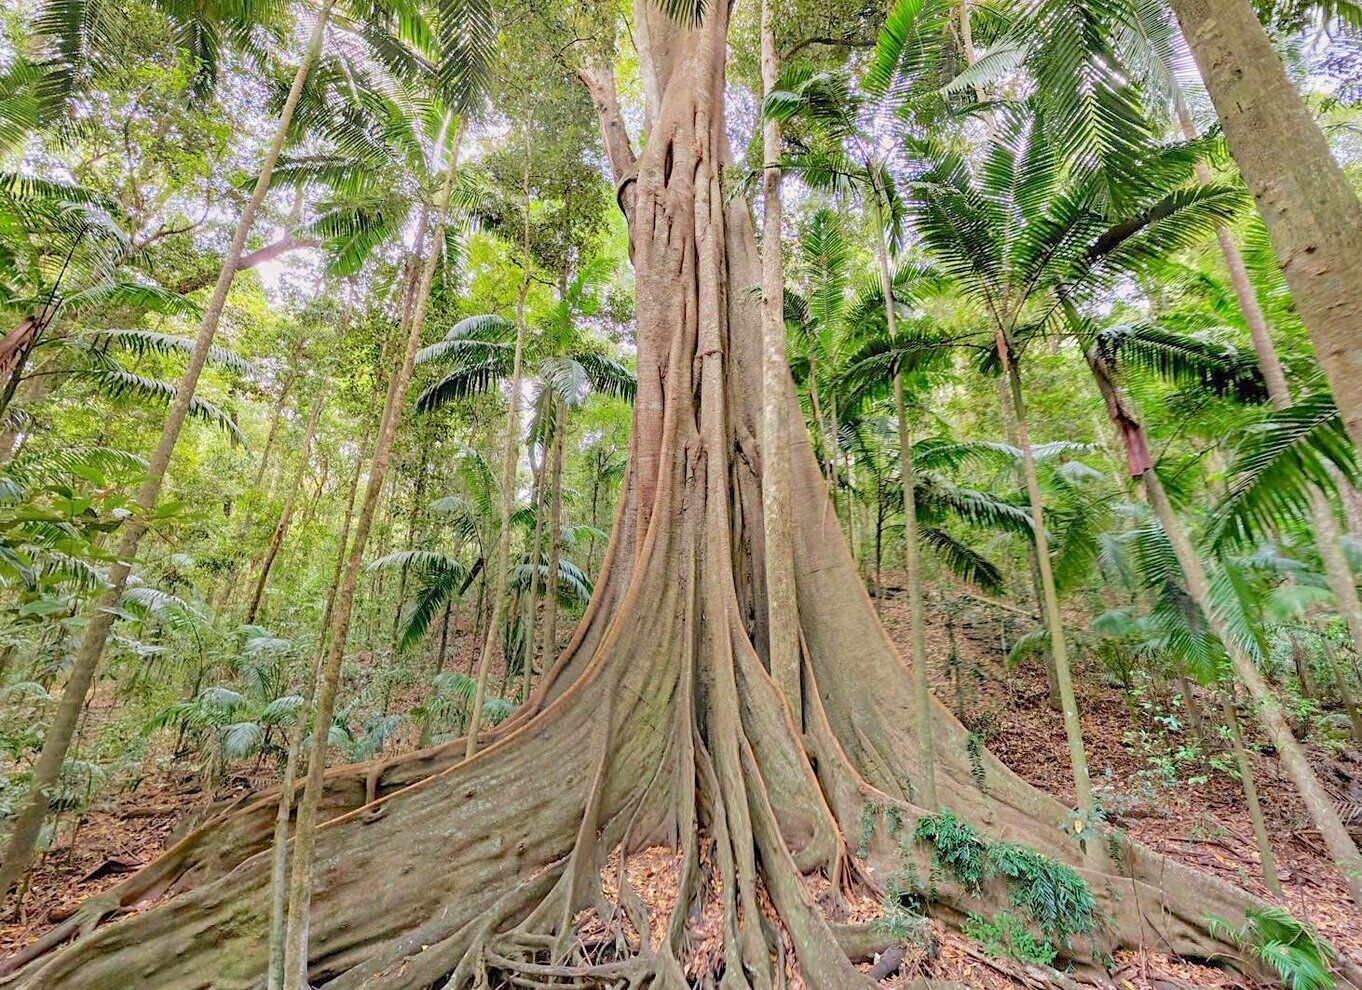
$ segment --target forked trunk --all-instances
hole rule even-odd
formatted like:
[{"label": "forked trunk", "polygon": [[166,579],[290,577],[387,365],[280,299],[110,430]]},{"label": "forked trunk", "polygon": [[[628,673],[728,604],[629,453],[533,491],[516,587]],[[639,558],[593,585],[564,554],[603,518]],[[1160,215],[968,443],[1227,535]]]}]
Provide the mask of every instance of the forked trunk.
[{"label": "forked trunk", "polygon": [[[923,725],[910,678],[877,619],[842,538],[805,431],[791,427],[790,497],[804,704],[796,716],[766,668],[766,624],[795,620],[769,612],[762,538],[762,342],[755,238],[745,202],[724,191],[727,5],[711,1],[699,26],[682,27],[642,2],[633,18],[652,117],[642,158],[612,154],[630,229],[637,284],[638,387],[630,468],[597,591],[570,645],[540,681],[528,705],[490,733],[470,760],[461,742],[328,775],[317,848],[309,976],[333,990],[603,983],[673,990],[696,984],[758,990],[800,982],[814,990],[872,987],[849,957],[871,932],[840,926],[839,890],[879,896],[911,868],[926,877],[933,868],[929,846],[909,840],[924,810],[912,797],[922,785],[916,738]],[[25,988],[182,990],[212,978],[219,990],[244,990],[259,981],[263,966],[258,949],[268,872],[256,854],[270,831],[257,804],[222,815],[85,913],[67,932],[92,924],[112,904],[132,904],[169,891],[177,896],[30,962],[14,985]],[[972,767],[967,734],[941,705],[932,705],[940,793],[958,815],[1079,868],[1111,923],[1066,950],[1074,956],[1152,940],[1167,951],[1233,957],[1232,947],[1206,933],[1208,913],[1240,923],[1251,900],[1233,888],[1126,844],[1108,874],[1054,826],[1067,812],[982,751]],[[659,843],[673,848],[678,899],[654,912],[634,892],[626,857]],[[978,896],[938,871],[924,895],[948,922],[1007,903],[1001,880]],[[701,915],[718,927],[717,952],[696,952]],[[833,903],[818,903],[806,881],[830,885]],[[800,423],[791,387],[787,423]],[[609,853],[621,858],[601,882]]]}]

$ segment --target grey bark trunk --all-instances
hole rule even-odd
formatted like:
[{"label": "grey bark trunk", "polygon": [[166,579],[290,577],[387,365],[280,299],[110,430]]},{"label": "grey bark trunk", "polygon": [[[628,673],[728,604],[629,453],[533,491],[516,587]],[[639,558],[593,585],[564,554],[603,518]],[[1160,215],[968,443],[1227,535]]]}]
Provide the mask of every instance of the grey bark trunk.
[{"label": "grey bark trunk", "polygon": [[[762,491],[765,579],[768,616],[768,662],[773,677],[780,686],[792,716],[802,723],[803,702],[794,569],[792,512],[790,507],[789,426],[785,416],[791,400],[787,393],[789,374],[785,343],[782,225],[783,215],[780,161],[782,137],[779,121],[767,119],[763,126],[764,176],[763,180],[762,285],[762,445],[765,452]],[[774,0],[763,0],[761,8],[761,75],[764,95],[774,90],[779,74],[779,59],[776,46]]]}]

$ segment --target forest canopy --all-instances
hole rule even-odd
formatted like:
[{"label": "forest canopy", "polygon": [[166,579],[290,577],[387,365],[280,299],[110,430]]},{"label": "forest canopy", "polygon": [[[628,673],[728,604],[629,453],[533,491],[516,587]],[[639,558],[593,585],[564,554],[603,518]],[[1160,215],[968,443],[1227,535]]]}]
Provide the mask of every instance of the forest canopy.
[{"label": "forest canopy", "polygon": [[1349,0],[543,0],[20,0],[0,22],[0,989],[472,988],[1219,987],[1362,988],[1362,179],[1362,7]]}]

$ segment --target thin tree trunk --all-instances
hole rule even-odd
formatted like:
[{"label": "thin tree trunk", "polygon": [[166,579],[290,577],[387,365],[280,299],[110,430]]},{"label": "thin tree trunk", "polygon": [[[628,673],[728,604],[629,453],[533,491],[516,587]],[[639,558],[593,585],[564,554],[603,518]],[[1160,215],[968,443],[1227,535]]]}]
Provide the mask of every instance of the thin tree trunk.
[{"label": "thin tree trunk", "polygon": [[530,184],[532,157],[527,153],[522,174],[522,207],[523,211],[522,248],[523,277],[516,305],[516,337],[502,471],[501,525],[494,568],[491,609],[478,661],[476,686],[467,734],[466,757],[471,758],[476,752],[493,646],[506,605],[508,567],[510,555],[510,520],[519,449],[520,392],[522,385],[524,349],[526,333],[526,303],[532,271],[530,207]]},{"label": "thin tree trunk", "polygon": [[1171,0],[1173,8],[1221,121],[1231,152],[1257,202],[1301,318],[1311,336],[1320,363],[1354,443],[1362,448],[1362,349],[1357,346],[1358,329],[1362,326],[1362,202],[1337,161],[1306,103],[1291,80],[1248,0]]},{"label": "thin tree trunk", "polygon": [[109,587],[98,597],[72,667],[67,686],[45,734],[43,746],[32,772],[26,803],[17,818],[0,867],[0,897],[27,871],[47,810],[50,791],[57,782],[80,711],[94,678],[139,546],[157,502],[167,470],[216,333],[245,243],[267,191],[308,72],[321,51],[326,25],[334,0],[322,0],[308,47],[298,67],[253,192],[240,217],[213,294],[196,337],[190,359],[164,423],[162,435],[150,459],[147,475],[136,496],[136,510],[125,522],[115,561],[107,577]]},{"label": "thin tree trunk", "polygon": [[1280,897],[1283,893],[1274,855],[1265,823],[1265,819],[1257,791],[1255,776],[1250,758],[1244,743],[1235,703],[1228,687],[1222,696],[1222,706],[1239,770],[1241,783],[1250,817],[1259,854],[1264,882],[1268,889]]},{"label": "thin tree trunk", "polygon": [[[539,569],[541,565],[544,527],[546,483],[549,466],[550,450],[549,444],[544,443],[538,468],[534,471],[533,452],[531,447],[531,465],[534,476],[532,488],[532,502],[535,523],[529,556],[530,578],[524,597],[526,601],[524,642],[522,652],[522,683],[521,700],[526,701],[529,697],[536,646],[535,634],[538,606]],[[553,400],[546,388],[542,399],[546,405]],[[504,675],[509,676],[511,658],[507,657]],[[547,409],[543,409],[540,416],[547,415]],[[512,615],[517,610],[513,606]]]},{"label": "thin tree trunk", "polygon": [[1362,710],[1359,710],[1355,694],[1348,683],[1346,673],[1339,661],[1335,647],[1327,635],[1321,631],[1319,638],[1333,677],[1338,695],[1349,717],[1354,742],[1362,746]]},{"label": "thin tree trunk", "polygon": [[[252,485],[253,489],[259,489],[268,470],[288,399],[300,375],[296,369],[291,368],[281,387],[279,395],[273,406],[266,440]],[[301,346],[294,352],[293,359],[298,359]]]},{"label": "thin tree trunk", "polygon": [[1362,904],[1362,857],[1300,746],[1283,717],[1278,700],[1263,680],[1254,662],[1239,645],[1219,614],[1208,605],[1212,599],[1210,584],[1197,554],[1166,497],[1156,471],[1150,468],[1142,476],[1147,497],[1174,548],[1193,600],[1197,603],[1213,633],[1221,640],[1238,676],[1253,701],[1257,717],[1277,751],[1335,862],[1343,873],[1355,902]]},{"label": "thin tree trunk", "polygon": [[[1292,398],[1284,369],[1242,255],[1230,230],[1224,226],[1217,228],[1217,238],[1239,308],[1249,330],[1252,343],[1273,406],[1280,410],[1292,406]],[[1342,535],[1335,512],[1324,492],[1316,486],[1310,485],[1310,510],[1314,540],[1324,564],[1326,577],[1351,636],[1354,650],[1362,655],[1362,600],[1359,596],[1354,576],[1342,548]],[[1183,102],[1179,98],[1177,107],[1180,125],[1184,135],[1189,141],[1199,137],[1195,123]],[[1203,183],[1210,183],[1212,176],[1207,165],[1198,164],[1197,179]]]},{"label": "thin tree trunk", "polygon": [[[763,221],[761,251],[762,277],[761,327],[762,337],[762,411],[761,440],[764,452],[762,499],[769,670],[781,689],[796,725],[803,725],[802,681],[795,584],[788,415],[791,399],[787,392],[789,377],[784,309],[782,172],[778,165],[782,151],[781,125],[769,117],[763,122]],[[761,77],[764,96],[775,89],[780,71],[775,32],[774,0],[761,0]],[[810,381],[811,395],[817,390]]]},{"label": "thin tree trunk", "polygon": [[447,603],[444,612],[439,646],[436,661],[436,674],[442,673],[446,665],[450,626],[453,606],[452,596]]},{"label": "thin tree trunk", "polygon": [[1126,446],[1128,462],[1132,476],[1143,480],[1146,497],[1173,548],[1187,584],[1188,591],[1214,635],[1219,638],[1239,678],[1253,700],[1258,718],[1273,744],[1333,858],[1347,880],[1355,901],[1362,904],[1362,858],[1304,753],[1282,715],[1277,698],[1263,680],[1253,659],[1246,653],[1213,605],[1211,586],[1199,555],[1167,498],[1157,474],[1144,430],[1134,415],[1126,406],[1110,369],[1093,348],[1088,350],[1088,362],[1112,418]]},{"label": "thin tree trunk", "polygon": [[[904,507],[904,559],[909,601],[911,656],[914,678],[914,687],[920,722],[919,742],[924,803],[933,811],[940,809],[935,778],[935,759],[932,726],[932,694],[929,681],[925,636],[925,617],[911,436],[907,416],[902,369],[895,369],[893,384]],[[875,246],[884,300],[887,330],[891,342],[897,338],[897,318],[893,295],[893,279],[890,267],[883,204],[877,187],[875,194],[878,224]]]},{"label": "thin tree trunk", "polygon": [[1050,651],[1059,691],[1078,808],[1087,817],[1095,809],[1077,705],[1068,658],[1063,623],[1051,566],[1043,503],[1029,433],[1019,371],[1004,332],[997,328],[997,345],[1009,383],[1019,445],[1023,455],[1023,466],[1034,532],[1035,557],[1040,576],[1043,609],[1050,640]]},{"label": "thin tree trunk", "polygon": [[[360,479],[368,452],[362,449],[356,456],[336,557],[328,587],[325,607],[318,629],[318,639],[294,730],[290,736],[289,747],[276,817],[272,849],[268,990],[279,990],[283,987],[288,888],[288,834],[303,744],[320,665],[326,651],[331,618],[339,585],[344,569]],[[364,420],[366,426],[371,420],[377,394],[376,390],[371,396]]]},{"label": "thin tree trunk", "polygon": [[357,587],[365,551],[385,480],[398,423],[405,405],[446,225],[463,127],[456,123],[437,215],[407,333],[405,351],[392,374],[365,492],[343,580],[338,591],[328,655],[321,671],[312,736],[310,764],[298,813],[289,886],[288,920],[285,949],[285,987],[289,990],[307,990],[308,930],[311,896],[311,871],[317,811],[323,789],[328,740]]},{"label": "thin tree trunk", "polygon": [[312,445],[321,413],[325,404],[326,392],[322,388],[316,398],[310,415],[291,486],[261,566],[250,605],[247,612],[246,623],[251,624],[256,621],[272,567],[287,535],[307,470]]},{"label": "thin tree trunk", "polygon": [[[541,655],[547,667],[556,659],[558,598],[562,516],[562,484],[567,424],[566,404],[558,400],[553,455],[548,479],[550,506],[547,530],[548,550],[544,629]],[[526,681],[526,698],[532,682],[532,667],[529,667]]]},{"label": "thin tree trunk", "polygon": [[[414,487],[412,508],[408,521],[408,530],[406,548],[409,552],[415,548],[419,530],[429,462],[426,455],[427,449],[423,443],[419,456],[420,460],[416,483]],[[392,633],[392,655],[396,656],[400,639],[401,615],[406,596],[410,569],[404,564],[400,571],[398,589],[397,601],[394,611]]]},{"label": "thin tree trunk", "polygon": [[[1017,414],[1013,407],[1009,376],[1005,374],[998,378],[999,399],[1005,437],[1011,446],[1021,449],[1017,423]],[[1047,697],[1049,706],[1056,712],[1063,712],[1063,704],[1052,652],[1047,651],[1044,663],[1047,682]],[[1044,614],[1045,598],[1034,540],[1027,548],[1027,560],[1033,593],[1038,609]]]}]

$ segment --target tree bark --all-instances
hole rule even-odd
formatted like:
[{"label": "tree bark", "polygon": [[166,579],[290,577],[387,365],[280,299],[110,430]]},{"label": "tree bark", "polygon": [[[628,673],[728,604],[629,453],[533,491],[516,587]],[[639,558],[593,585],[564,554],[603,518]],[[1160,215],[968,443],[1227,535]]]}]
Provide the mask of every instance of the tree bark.
[{"label": "tree bark", "polygon": [[1303,323],[1307,328],[1345,424],[1355,444],[1362,448],[1362,349],[1356,346],[1362,322],[1362,202],[1331,152],[1326,139],[1286,71],[1248,0],[1172,0],[1171,4],[1215,106],[1233,156],[1257,202]]},{"label": "tree bark", "polygon": [[[793,714],[802,719],[801,668],[793,553],[793,524],[790,505],[789,424],[786,417],[791,398],[785,391],[789,380],[784,309],[782,172],[778,164],[783,153],[780,122],[767,118],[763,125],[763,209],[761,309],[763,408],[761,434],[765,457],[763,504],[766,597],[768,613],[767,663]],[[761,0],[761,75],[764,97],[775,89],[780,72],[775,33],[774,0]]]},{"label": "tree bark", "polygon": [[186,369],[169,410],[158,445],[149,460],[148,473],[137,493],[134,513],[124,524],[116,559],[107,577],[109,587],[99,595],[72,666],[69,680],[45,734],[42,749],[33,769],[28,796],[15,822],[0,868],[0,898],[27,870],[47,811],[50,789],[56,784],[81,710],[115,620],[115,612],[130,575],[134,559],[157,502],[167,470],[215,336],[247,237],[270,185],[272,174],[309,70],[321,51],[327,22],[334,0],[322,0],[308,46],[298,67],[251,197],[240,217],[212,297],[206,309]]},{"label": "tree bark", "polygon": [[[799,981],[813,990],[871,989],[836,926],[836,909],[816,900],[806,881],[868,894],[909,868],[928,876],[933,860],[928,844],[906,842],[926,810],[912,802],[920,713],[907,671],[877,619],[835,521],[806,433],[791,430],[791,494],[804,690],[800,728],[754,647],[765,591],[757,562],[762,504],[761,396],[760,266],[747,203],[725,195],[723,172],[730,162],[724,112],[728,5],[711,3],[699,24],[676,25],[655,4],[640,2],[633,23],[648,56],[643,77],[658,100],[644,153],[622,183],[637,279],[639,389],[630,469],[595,595],[569,646],[539,681],[531,702],[489,734],[489,744],[469,760],[462,742],[328,774],[316,856],[318,902],[309,970],[329,990],[610,982],[679,990],[694,979],[734,990],[763,990]],[[178,990],[201,986],[210,972],[218,990],[246,990],[260,981],[259,922],[265,870],[255,854],[269,831],[257,803],[224,814],[88,909],[67,935],[125,904],[140,904],[137,916],[94,930],[68,947],[34,949],[9,990]],[[1154,940],[1169,952],[1235,960],[1234,947],[1207,931],[1208,913],[1239,924],[1255,900],[1123,841],[1118,873],[1098,868],[1054,825],[1067,811],[982,751],[972,767],[965,730],[937,703],[932,710],[939,778],[956,814],[1080,870],[1101,907],[1102,926],[1063,952],[1076,959]],[[660,843],[675,849],[677,897],[654,911],[630,893],[625,858]],[[1008,904],[1005,890],[973,894],[938,873],[929,895],[946,920]],[[605,959],[585,956],[576,922],[583,914],[608,926]],[[606,898],[600,866],[612,852],[620,856],[618,898]],[[693,918],[713,918],[715,936],[697,952]],[[864,835],[865,857],[847,839]]]}]

